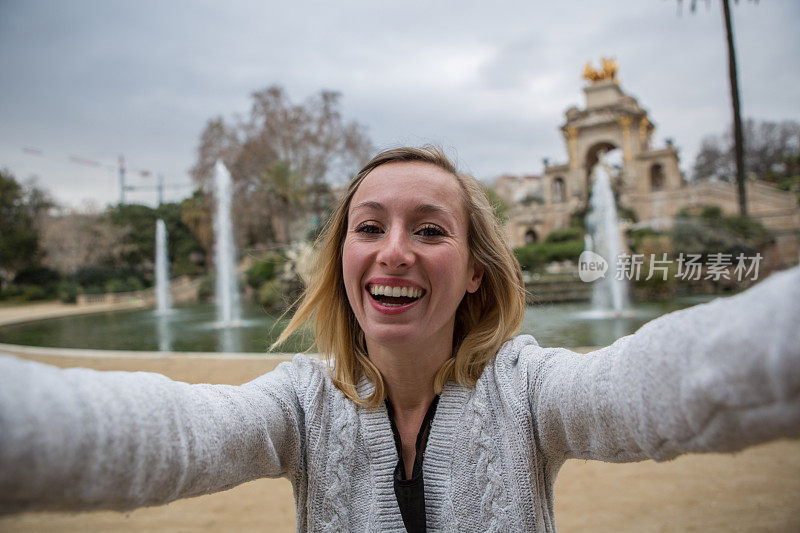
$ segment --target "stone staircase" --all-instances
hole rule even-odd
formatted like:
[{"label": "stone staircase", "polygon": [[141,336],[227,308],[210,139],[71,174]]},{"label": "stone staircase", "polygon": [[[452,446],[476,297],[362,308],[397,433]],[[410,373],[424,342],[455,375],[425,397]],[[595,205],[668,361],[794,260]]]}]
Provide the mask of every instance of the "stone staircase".
[{"label": "stone staircase", "polygon": [[532,277],[525,285],[526,289],[526,305],[549,303],[578,302],[591,301],[592,284],[584,282],[577,277],[577,273],[564,273],[555,275],[546,274]]}]

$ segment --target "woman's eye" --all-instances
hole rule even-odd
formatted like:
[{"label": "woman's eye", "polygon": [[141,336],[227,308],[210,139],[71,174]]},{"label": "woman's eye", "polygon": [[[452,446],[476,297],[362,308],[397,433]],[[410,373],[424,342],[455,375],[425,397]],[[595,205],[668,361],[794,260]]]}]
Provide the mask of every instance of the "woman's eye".
[{"label": "woman's eye", "polygon": [[378,225],[371,223],[362,223],[356,227],[355,231],[358,233],[369,234],[376,234],[381,233],[381,229]]},{"label": "woman's eye", "polygon": [[432,225],[427,225],[420,228],[417,232],[417,234],[423,237],[437,237],[444,236],[445,232],[440,228],[436,226]]}]

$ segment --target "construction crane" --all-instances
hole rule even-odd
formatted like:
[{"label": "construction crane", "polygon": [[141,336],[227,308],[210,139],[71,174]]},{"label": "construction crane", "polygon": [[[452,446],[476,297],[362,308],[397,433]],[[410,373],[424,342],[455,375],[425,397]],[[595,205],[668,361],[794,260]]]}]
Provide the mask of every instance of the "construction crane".
[{"label": "construction crane", "polygon": [[[117,170],[119,182],[120,200],[120,204],[126,204],[126,192],[132,191],[149,190],[155,190],[157,193],[157,202],[159,206],[164,203],[164,191],[167,189],[176,189],[190,187],[194,186],[190,183],[170,184],[165,184],[164,178],[163,174],[158,174],[157,183],[153,185],[129,185],[127,182],[127,174],[128,170],[124,154],[119,154],[117,162],[117,166],[107,165],[86,157],[74,155],[69,155],[69,161],[74,164],[95,168],[106,168],[111,171]],[[24,154],[40,157],[46,157],[41,149],[33,147],[23,147],[22,150]],[[144,177],[148,177],[152,175],[149,170],[141,170],[137,169],[135,172]]]}]

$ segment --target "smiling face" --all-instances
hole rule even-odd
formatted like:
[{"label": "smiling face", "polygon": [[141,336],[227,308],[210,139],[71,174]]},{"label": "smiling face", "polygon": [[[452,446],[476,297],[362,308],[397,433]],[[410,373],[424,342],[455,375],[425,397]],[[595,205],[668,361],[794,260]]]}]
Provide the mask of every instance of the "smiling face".
[{"label": "smiling face", "polygon": [[468,246],[467,217],[462,201],[462,191],[454,176],[434,165],[420,162],[392,162],[377,167],[367,175],[352,198],[348,213],[347,231],[342,250],[343,279],[350,306],[366,336],[367,346],[432,348],[452,345],[453,327],[458,306],[467,291],[474,292],[480,286],[481,272],[474,266]]}]

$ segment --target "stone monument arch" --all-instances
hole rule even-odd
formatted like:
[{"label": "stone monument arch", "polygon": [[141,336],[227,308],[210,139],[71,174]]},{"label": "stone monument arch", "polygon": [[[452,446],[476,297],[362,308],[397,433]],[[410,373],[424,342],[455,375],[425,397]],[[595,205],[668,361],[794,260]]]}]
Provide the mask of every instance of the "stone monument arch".
[{"label": "stone monument arch", "polygon": [[[544,170],[541,175],[501,176],[495,186],[497,193],[506,200],[511,209],[507,229],[510,244],[515,247],[545,239],[552,231],[570,226],[571,215],[586,210],[591,188],[592,170],[601,151],[619,149],[622,153],[622,171],[612,183],[620,206],[635,213],[639,224],[665,230],[681,208],[702,205],[718,205],[727,213],[738,213],[737,189],[732,184],[705,180],[695,183],[686,183],[680,171],[677,151],[669,139],[663,147],[653,147],[655,126],[647,110],[640,106],[636,98],[625,93],[617,77],[618,67],[614,60],[603,58],[601,69],[595,70],[591,64],[585,65],[583,74],[588,83],[583,88],[586,103],[583,108],[573,106],[566,110],[564,123],[560,126],[568,162],[553,165],[548,158],[544,160]],[[746,185],[751,215],[760,220],[775,234],[778,245],[784,255],[795,259],[800,251],[800,209],[793,194],[764,183],[749,181]]]},{"label": "stone monument arch", "polygon": [[[587,191],[591,190],[593,176],[592,169],[599,160],[600,154],[610,152],[616,149],[621,149],[620,145],[614,144],[612,140],[601,140],[592,145],[587,148],[582,160],[583,165],[580,167],[586,169],[584,180],[583,188]],[[613,184],[619,188],[619,183]]]},{"label": "stone monument arch", "polygon": [[669,142],[664,148],[654,149],[651,144],[655,127],[648,113],[634,98],[623,91],[617,78],[617,63],[604,58],[602,70],[594,70],[589,63],[584,69],[584,77],[588,83],[583,89],[586,100],[585,108],[571,107],[565,112],[565,121],[560,127],[569,161],[563,164],[552,164],[546,159],[540,186],[541,203],[526,216],[522,215],[518,220],[521,225],[517,229],[520,238],[511,237],[516,242],[534,235],[540,238],[554,230],[569,226],[570,214],[585,208],[591,188],[592,170],[600,152],[620,149],[623,155],[623,166],[621,174],[614,184],[622,204],[637,211],[649,218],[652,210],[654,217],[657,203],[653,201],[651,179],[642,179],[656,174],[655,182],[660,195],[682,188],[683,179],[678,166],[677,150]]},{"label": "stone monument arch", "polygon": [[669,143],[664,148],[654,149],[652,143],[655,126],[648,113],[634,98],[623,91],[616,77],[617,67],[614,61],[603,58],[603,71],[594,71],[588,63],[584,70],[584,77],[590,82],[583,89],[587,103],[583,109],[574,106],[565,111],[566,122],[561,126],[569,162],[563,165],[546,166],[543,178],[545,182],[562,176],[566,181],[568,195],[585,202],[590,188],[591,170],[597,159],[597,154],[602,150],[621,149],[623,156],[623,166],[620,186],[622,194],[647,193],[651,191],[648,180],[638,179],[642,176],[649,176],[653,167],[657,166],[663,179],[660,190],[668,191],[681,188],[683,181],[678,165],[677,150]]}]

